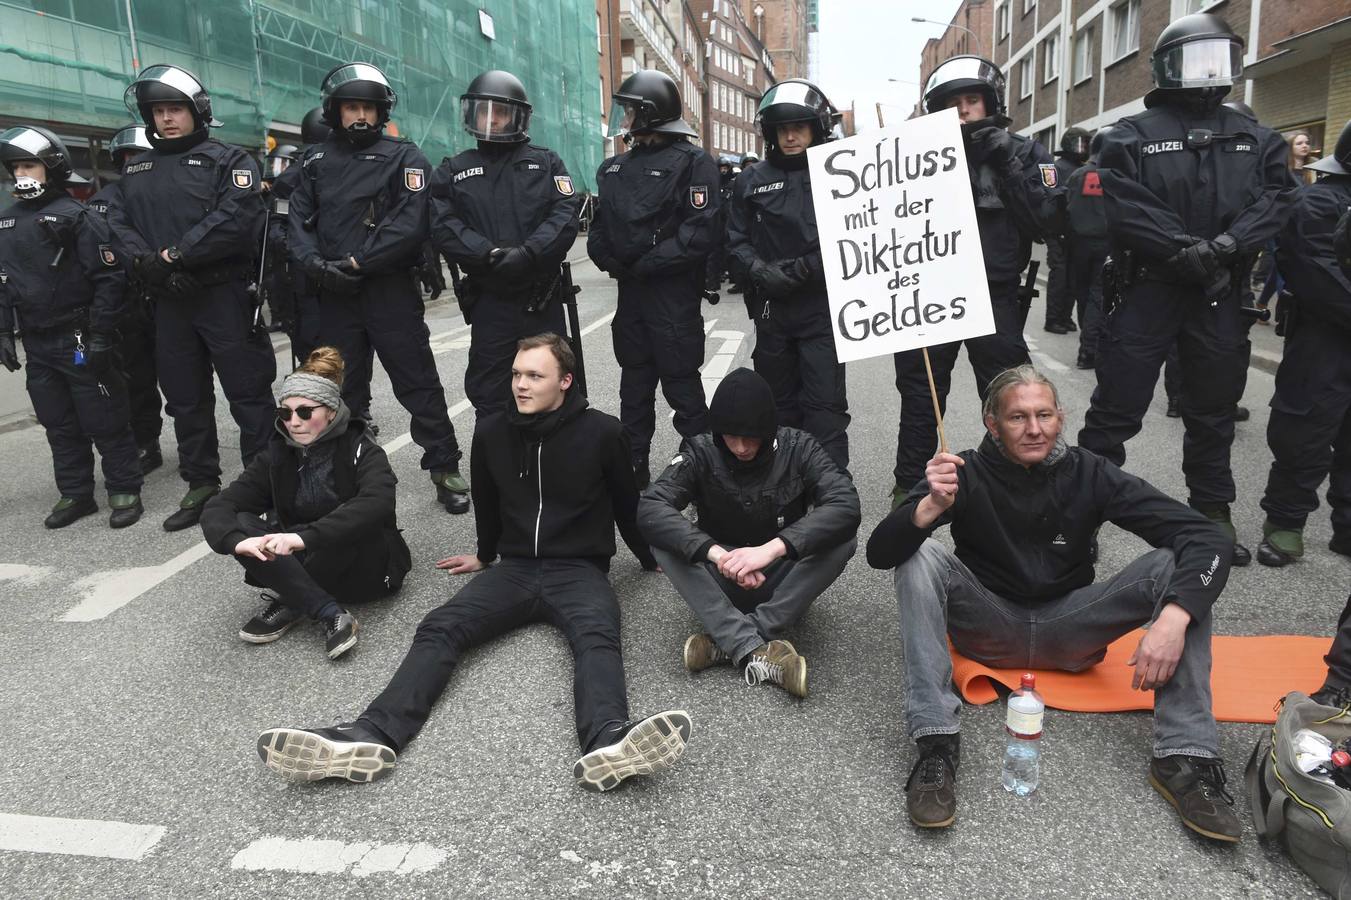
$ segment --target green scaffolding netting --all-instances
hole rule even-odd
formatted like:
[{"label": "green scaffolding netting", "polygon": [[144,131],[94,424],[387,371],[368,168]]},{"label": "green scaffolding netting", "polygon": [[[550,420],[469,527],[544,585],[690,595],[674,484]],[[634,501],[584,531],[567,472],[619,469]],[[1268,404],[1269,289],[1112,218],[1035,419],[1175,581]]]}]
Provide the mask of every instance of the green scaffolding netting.
[{"label": "green scaffolding netting", "polygon": [[[294,126],[319,101],[318,87],[324,73],[336,63],[357,60],[375,63],[385,71],[400,98],[393,117],[400,133],[417,141],[432,162],[473,144],[459,122],[459,95],[476,74],[491,67],[511,70],[525,82],[533,107],[531,139],[560,153],[578,183],[589,190],[601,158],[597,17],[594,3],[577,0],[261,0],[32,0],[21,2],[0,1],[0,108],[5,118],[63,123],[110,134],[131,120],[121,100],[135,68],[163,62],[181,65],[195,72],[210,89],[216,116],[227,124],[214,135],[229,142],[259,149],[273,125]],[[484,35],[480,11],[490,15],[494,38]]]}]

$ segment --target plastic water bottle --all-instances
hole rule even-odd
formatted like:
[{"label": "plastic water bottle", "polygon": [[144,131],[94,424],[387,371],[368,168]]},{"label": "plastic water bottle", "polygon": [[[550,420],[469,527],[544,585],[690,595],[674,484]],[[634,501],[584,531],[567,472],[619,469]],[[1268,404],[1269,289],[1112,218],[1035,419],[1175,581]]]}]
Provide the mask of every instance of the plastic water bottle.
[{"label": "plastic water bottle", "polygon": [[1006,746],[1001,775],[1003,787],[1019,796],[1027,796],[1037,789],[1039,781],[1040,745],[1045,704],[1035,689],[1035,675],[1026,672],[1021,679],[1021,689],[1009,695],[1006,716]]}]

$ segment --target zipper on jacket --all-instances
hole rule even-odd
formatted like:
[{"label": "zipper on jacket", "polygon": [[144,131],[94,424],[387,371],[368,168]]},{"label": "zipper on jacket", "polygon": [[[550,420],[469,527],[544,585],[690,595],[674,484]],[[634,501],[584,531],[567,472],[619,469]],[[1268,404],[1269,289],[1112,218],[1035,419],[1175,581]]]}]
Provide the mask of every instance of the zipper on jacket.
[{"label": "zipper on jacket", "polygon": [[537,485],[539,500],[534,538],[534,554],[537,559],[539,556],[539,537],[543,506],[542,487],[542,439],[537,446]]}]

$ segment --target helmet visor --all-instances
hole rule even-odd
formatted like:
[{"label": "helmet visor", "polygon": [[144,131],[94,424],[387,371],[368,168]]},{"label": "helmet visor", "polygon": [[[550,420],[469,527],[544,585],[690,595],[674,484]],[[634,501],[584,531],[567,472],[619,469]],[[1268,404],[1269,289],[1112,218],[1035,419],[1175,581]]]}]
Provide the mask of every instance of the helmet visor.
[{"label": "helmet visor", "polygon": [[1229,39],[1216,38],[1181,44],[1168,49],[1153,61],[1156,87],[1165,88],[1193,88],[1231,85],[1243,73],[1242,45]]},{"label": "helmet visor", "polygon": [[475,98],[466,96],[460,100],[463,126],[468,133],[479,141],[492,142],[516,142],[526,138],[531,111],[520,104],[498,99]]},{"label": "helmet visor", "polygon": [[18,159],[28,157],[41,161],[44,155],[51,152],[54,148],[51,142],[44,136],[35,130],[22,126],[9,129],[0,135],[0,143],[18,149],[18,153],[12,151],[6,154],[7,159]]},{"label": "helmet visor", "polygon": [[129,126],[118,131],[109,142],[108,149],[110,154],[115,154],[121,152],[134,154],[151,148],[145,133],[146,129],[142,126]]},{"label": "helmet visor", "polygon": [[788,82],[773,86],[763,95],[758,106],[757,115],[762,115],[770,108],[776,106],[790,106],[803,107],[814,115],[816,110],[824,109],[829,105],[824,95],[810,85],[799,82]]},{"label": "helmet visor", "polygon": [[640,125],[639,116],[641,105],[637,102],[616,97],[613,102],[607,123],[606,137],[612,138],[629,134],[634,128]]},{"label": "helmet visor", "polygon": [[975,88],[978,83],[998,93],[1002,91],[1003,76],[999,69],[987,61],[976,57],[961,57],[949,60],[938,66],[931,74],[925,86],[925,106],[930,111],[936,111],[931,103],[936,99],[942,99],[962,87]]},{"label": "helmet visor", "polygon": [[[382,71],[374,65],[363,63],[353,63],[336,69],[326,77],[321,88],[322,98],[353,99],[363,99],[388,102],[391,109],[397,102],[396,94]],[[365,83],[367,90],[343,89],[356,83]]]},{"label": "helmet visor", "polygon": [[274,156],[269,156],[265,161],[265,178],[268,180],[274,179],[285,171],[290,166],[292,161],[286,157]]},{"label": "helmet visor", "polygon": [[124,95],[124,103],[130,112],[138,114],[139,94],[141,87],[152,83],[161,85],[182,96],[182,100],[190,105],[195,105],[197,96],[205,93],[204,87],[185,71],[175,66],[167,65],[156,65],[143,70],[138,77],[127,89]]}]

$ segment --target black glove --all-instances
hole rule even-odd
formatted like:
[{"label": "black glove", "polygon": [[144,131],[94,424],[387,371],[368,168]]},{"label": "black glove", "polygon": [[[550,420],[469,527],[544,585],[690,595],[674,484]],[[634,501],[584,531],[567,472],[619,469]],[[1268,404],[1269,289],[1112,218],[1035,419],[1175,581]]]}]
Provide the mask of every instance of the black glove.
[{"label": "black glove", "polygon": [[176,264],[165,261],[159,252],[155,252],[137,258],[134,263],[134,272],[148,291],[155,292],[164,287],[169,278],[177,268]]},{"label": "black glove", "polygon": [[0,364],[12,373],[22,368],[17,355],[15,339],[13,333],[0,333]]},{"label": "black glove", "polygon": [[783,272],[785,276],[794,282],[796,286],[800,287],[808,282],[811,277],[811,269],[804,258],[797,258],[780,260],[775,263]]},{"label": "black glove", "polygon": [[764,298],[774,299],[785,296],[793,292],[798,286],[798,282],[788,275],[780,265],[772,263],[766,263],[758,259],[751,265],[750,277],[759,295]]},{"label": "black glove", "polygon": [[321,291],[346,296],[355,295],[361,289],[362,277],[350,271],[350,264],[324,260],[313,266],[311,274],[319,286]]},{"label": "black glove", "polygon": [[91,374],[97,377],[101,377],[109,372],[112,367],[113,359],[113,352],[116,345],[116,336],[111,334],[98,332],[88,334],[85,346],[85,368]]},{"label": "black glove", "polygon": [[516,246],[505,248],[496,248],[490,253],[491,267],[491,274],[498,278],[517,279],[526,274],[533,262],[531,252],[523,247]]},{"label": "black glove", "polygon": [[1005,127],[987,126],[976,130],[970,136],[970,143],[978,158],[997,168],[1007,165],[1012,160],[1014,140]]},{"label": "black glove", "polygon": [[171,274],[159,292],[161,296],[166,296],[173,299],[188,299],[200,295],[204,289],[201,283],[189,273],[181,271],[176,271]]},{"label": "black glove", "polygon": [[1166,261],[1167,267],[1179,278],[1191,283],[1205,283],[1210,281],[1222,264],[1213,243],[1208,240],[1199,240],[1177,253]]},{"label": "black glove", "polygon": [[432,300],[436,300],[447,287],[439,256],[434,252],[426,252],[423,257],[422,261],[417,270],[417,275],[422,290],[427,293]]}]

